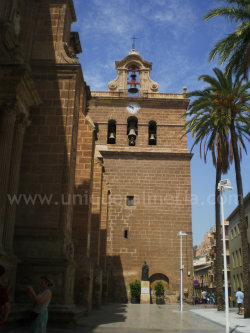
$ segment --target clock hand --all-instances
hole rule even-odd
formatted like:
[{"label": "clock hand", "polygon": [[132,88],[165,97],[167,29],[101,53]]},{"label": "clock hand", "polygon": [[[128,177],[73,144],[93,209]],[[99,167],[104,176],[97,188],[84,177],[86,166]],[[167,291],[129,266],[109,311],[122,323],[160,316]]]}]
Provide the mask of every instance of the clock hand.
[{"label": "clock hand", "polygon": [[130,105],[130,108],[134,109],[134,106]]}]

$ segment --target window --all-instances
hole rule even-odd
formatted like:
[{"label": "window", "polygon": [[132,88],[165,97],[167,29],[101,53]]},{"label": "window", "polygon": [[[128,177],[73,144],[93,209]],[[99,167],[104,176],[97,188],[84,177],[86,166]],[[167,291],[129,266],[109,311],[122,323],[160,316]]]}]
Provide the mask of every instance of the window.
[{"label": "window", "polygon": [[126,203],[127,206],[134,206],[134,196],[127,196]]},{"label": "window", "polygon": [[242,266],[242,251],[240,247],[239,252],[239,265]]},{"label": "window", "polygon": [[238,236],[240,233],[239,226],[238,223],[236,227],[237,231]]},{"label": "window", "polygon": [[238,267],[239,263],[238,258],[238,251],[236,251],[235,254],[235,267]]},{"label": "window", "polygon": [[231,229],[231,239],[233,239],[234,238],[233,229]]},{"label": "window", "polygon": [[155,121],[151,121],[149,122],[148,131],[148,145],[156,145],[157,141],[156,132],[157,128],[156,123]]},{"label": "window", "polygon": [[124,238],[127,239],[128,237],[128,230],[124,230]]},{"label": "window", "polygon": [[249,227],[248,218],[248,216],[245,216],[245,218],[247,229]]},{"label": "window", "polygon": [[243,289],[243,276],[241,272],[240,277],[240,285],[242,291]]},{"label": "window", "polygon": [[236,281],[237,289],[240,287],[239,278],[238,274],[237,276],[236,274]]},{"label": "window", "polygon": [[235,268],[235,262],[234,253],[232,253],[232,268]]},{"label": "window", "polygon": [[116,142],[116,122],[113,120],[109,120],[108,125],[107,142],[109,144],[115,144]]}]

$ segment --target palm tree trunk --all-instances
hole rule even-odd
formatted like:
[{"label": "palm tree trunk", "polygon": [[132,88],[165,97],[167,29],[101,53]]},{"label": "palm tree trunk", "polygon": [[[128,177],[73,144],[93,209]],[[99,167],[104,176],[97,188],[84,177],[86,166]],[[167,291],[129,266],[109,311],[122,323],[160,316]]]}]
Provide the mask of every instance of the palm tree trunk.
[{"label": "palm tree trunk", "polygon": [[221,167],[220,167],[218,162],[217,161],[216,170],[216,176],[215,197],[215,205],[216,227],[216,251],[215,272],[216,289],[217,309],[218,311],[222,311],[224,310],[223,289],[222,268],[222,252],[221,233],[221,229],[220,208],[220,193],[217,188],[218,183],[221,179]]},{"label": "palm tree trunk", "polygon": [[241,236],[242,248],[243,273],[243,277],[244,299],[244,318],[250,318],[250,305],[249,282],[249,258],[247,232],[247,227],[246,223],[244,210],[243,191],[241,174],[240,161],[235,130],[234,123],[232,122],[230,127],[232,142],[234,158],[236,178],[237,188],[238,194],[239,214],[240,218],[239,227]]}]

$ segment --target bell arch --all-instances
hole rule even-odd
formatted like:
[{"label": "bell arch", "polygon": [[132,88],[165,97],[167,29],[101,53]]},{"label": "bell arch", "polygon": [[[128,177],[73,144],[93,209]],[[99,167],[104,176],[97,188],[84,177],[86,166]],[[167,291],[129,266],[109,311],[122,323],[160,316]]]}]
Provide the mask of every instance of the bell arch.
[{"label": "bell arch", "polygon": [[108,125],[107,138],[107,143],[110,144],[115,144],[116,142],[116,121],[112,119],[108,121]]},{"label": "bell arch", "polygon": [[141,96],[146,95],[149,93],[158,93],[158,83],[154,81],[150,78],[150,74],[152,67],[152,63],[147,61],[140,56],[139,52],[134,49],[132,49],[126,57],[120,61],[116,61],[117,77],[113,80],[109,82],[109,92],[118,92],[127,96],[128,92],[127,88],[128,80],[128,72],[131,67],[137,67],[139,76],[138,74],[140,84],[140,88],[139,95]]},{"label": "bell arch", "polygon": [[156,145],[157,143],[157,125],[156,121],[151,120],[148,125],[148,145]]},{"label": "bell arch", "polygon": [[129,146],[135,146],[136,144],[136,139],[138,135],[138,119],[136,117],[132,116],[127,119],[127,133],[129,144]]}]

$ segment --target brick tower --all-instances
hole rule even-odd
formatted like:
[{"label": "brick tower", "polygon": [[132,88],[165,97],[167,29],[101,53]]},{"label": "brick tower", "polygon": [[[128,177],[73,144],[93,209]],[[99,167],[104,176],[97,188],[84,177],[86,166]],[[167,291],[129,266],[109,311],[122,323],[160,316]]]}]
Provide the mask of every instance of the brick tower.
[{"label": "brick tower", "polygon": [[186,136],[181,140],[181,131],[186,119],[180,117],[185,111],[189,102],[185,95],[185,87],[182,94],[158,93],[158,84],[150,79],[150,72],[152,68],[152,63],[144,60],[136,50],[132,49],[124,59],[116,62],[117,78],[109,83],[109,92],[92,92],[89,115],[98,127],[95,156],[102,163],[104,172],[102,182],[107,192],[107,209],[101,209],[101,228],[107,232],[107,243],[100,246],[106,246],[107,258],[107,269],[109,276],[109,294],[114,300],[125,301],[129,298],[129,283],[136,279],[141,279],[141,267],[145,260],[149,266],[149,276],[151,287],[151,294],[154,300],[153,285],[160,279],[166,287],[165,302],[175,302],[179,296],[180,277],[179,279],[180,240],[177,234],[181,230],[189,233],[183,240],[183,283],[184,297],[188,300],[192,295],[192,239],[190,189],[190,163],[191,155],[188,150]]}]

